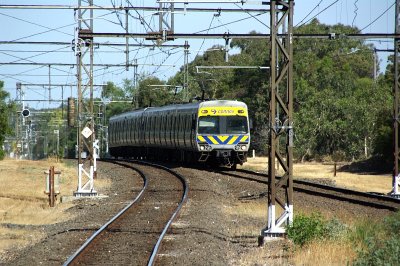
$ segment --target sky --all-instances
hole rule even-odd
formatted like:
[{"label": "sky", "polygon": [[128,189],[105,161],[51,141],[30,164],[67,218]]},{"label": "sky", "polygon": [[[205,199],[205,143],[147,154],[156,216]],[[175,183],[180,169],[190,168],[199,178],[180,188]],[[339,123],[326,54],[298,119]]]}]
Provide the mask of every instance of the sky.
[{"label": "sky", "polygon": [[[59,0],[55,1],[45,0],[30,1],[18,0],[1,0],[0,5],[0,79],[4,81],[4,86],[12,98],[16,98],[16,83],[21,81],[27,106],[36,109],[54,107],[60,103],[49,103],[48,99],[65,99],[70,96],[76,97],[76,87],[66,84],[76,84],[76,58],[71,44],[74,38],[74,29],[77,25],[73,9],[56,10],[52,9],[15,9],[1,8],[2,5],[58,5],[77,6],[78,0]],[[307,23],[313,18],[317,18],[320,22],[330,25],[340,23],[358,27],[364,33],[394,33],[394,0],[296,0],[294,11],[294,26]],[[260,15],[245,13],[181,12],[175,14],[175,33],[247,33],[253,30],[263,33],[269,33],[269,13]],[[154,48],[131,47],[129,54],[130,64],[136,59],[138,64],[138,73],[144,76],[152,75],[165,80],[177,73],[184,63],[184,48],[161,48],[155,46]],[[125,13],[108,10],[94,10],[94,32],[125,32]],[[121,87],[124,79],[132,79],[134,75],[134,66],[127,70],[123,67],[94,67],[94,84],[104,84],[110,80]],[[144,33],[158,29],[158,16],[151,12],[142,11],[138,9],[130,12],[128,27],[131,33]],[[123,46],[100,46],[95,49],[94,64],[125,64],[126,56]],[[221,39],[206,40],[202,39],[189,39],[189,62],[215,44],[225,46],[225,41]],[[157,0],[95,0],[94,4],[101,7],[120,6],[158,6]],[[233,3],[199,4],[191,3],[185,6],[191,8],[203,8],[208,7],[219,8],[267,8],[260,5],[261,1],[250,1],[242,5]],[[393,49],[393,39],[367,40],[380,49]],[[6,41],[18,42],[66,42],[66,45],[8,44],[1,43]],[[105,43],[125,43],[125,38],[96,38],[94,42]],[[381,71],[386,68],[388,52],[378,52]],[[130,38],[129,44],[154,44],[154,42]],[[10,63],[44,63],[50,65],[10,65]],[[185,38],[164,43],[183,45]],[[95,96],[100,94],[100,87],[95,87]],[[176,3],[174,7],[184,7],[184,5]],[[60,63],[71,65],[61,66]],[[61,96],[61,87],[64,92]]]}]

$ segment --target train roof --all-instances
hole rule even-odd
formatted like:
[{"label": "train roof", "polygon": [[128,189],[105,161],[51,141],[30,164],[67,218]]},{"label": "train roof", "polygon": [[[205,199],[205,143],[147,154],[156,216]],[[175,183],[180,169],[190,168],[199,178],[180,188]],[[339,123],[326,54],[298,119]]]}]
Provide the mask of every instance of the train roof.
[{"label": "train roof", "polygon": [[201,107],[207,107],[224,106],[239,107],[243,107],[247,108],[247,105],[243,102],[231,100],[210,100],[212,101],[207,101],[191,103],[183,104],[177,104],[169,105],[158,107],[149,107],[142,109],[135,110],[123,113],[110,117],[110,121],[117,120],[121,118],[125,118],[137,116],[141,115],[147,112],[160,112],[174,110],[184,110],[197,109]]},{"label": "train roof", "polygon": [[200,102],[200,107],[211,107],[222,106],[239,107],[246,107],[247,109],[247,105],[244,103],[239,101],[231,100],[211,100],[213,101],[208,101]]}]

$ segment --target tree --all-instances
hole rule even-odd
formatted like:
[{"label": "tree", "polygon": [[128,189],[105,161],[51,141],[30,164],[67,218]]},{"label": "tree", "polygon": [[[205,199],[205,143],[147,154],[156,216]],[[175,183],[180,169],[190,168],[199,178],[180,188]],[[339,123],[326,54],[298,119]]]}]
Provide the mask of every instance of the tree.
[{"label": "tree", "polygon": [[[11,111],[13,108],[13,104],[11,103],[7,103],[6,101],[9,96],[9,93],[4,90],[4,82],[0,80],[0,143],[3,144],[5,139],[5,135],[11,134],[11,129],[8,122],[9,115]],[[3,145],[0,145],[0,159],[4,159],[5,155],[5,153],[3,149]]]},{"label": "tree", "polygon": [[138,94],[138,101],[139,107],[161,106],[172,103],[174,98],[175,88],[173,88],[168,85],[163,81],[162,81],[156,77],[149,76],[147,77],[141,77],[139,81]]},{"label": "tree", "polygon": [[[373,80],[374,75],[373,71],[374,63],[373,51],[371,46],[365,44],[360,40],[338,38],[333,40],[297,39],[294,43],[294,79],[296,110],[295,114],[296,128],[296,144],[297,156],[302,158],[309,157],[332,156],[341,159],[359,158],[370,155],[379,118],[379,114],[387,103],[385,88]],[[318,20],[314,20],[309,24],[297,29],[296,33],[327,33],[331,32],[342,33],[355,33],[358,29],[338,24],[330,26],[319,23]]]}]

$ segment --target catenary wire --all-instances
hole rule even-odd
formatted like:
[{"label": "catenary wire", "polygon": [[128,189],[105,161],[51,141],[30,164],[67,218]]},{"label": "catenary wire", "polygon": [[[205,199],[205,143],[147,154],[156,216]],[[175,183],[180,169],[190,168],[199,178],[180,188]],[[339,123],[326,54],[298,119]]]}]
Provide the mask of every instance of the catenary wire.
[{"label": "catenary wire", "polygon": [[319,15],[327,10],[339,1],[340,0],[336,0],[330,4],[326,7],[311,18],[305,22],[298,26],[297,24],[296,27],[300,27],[306,24],[312,20]]},{"label": "catenary wire", "polygon": [[300,24],[313,12],[314,12],[314,10],[318,8],[323,1],[324,0],[321,0],[307,15],[294,27],[296,27]]}]

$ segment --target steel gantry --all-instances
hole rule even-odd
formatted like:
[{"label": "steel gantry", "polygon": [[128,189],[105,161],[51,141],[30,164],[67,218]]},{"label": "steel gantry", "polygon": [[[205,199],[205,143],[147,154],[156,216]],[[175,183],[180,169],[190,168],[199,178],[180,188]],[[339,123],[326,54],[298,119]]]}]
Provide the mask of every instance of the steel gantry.
[{"label": "steel gantry", "polygon": [[[93,9],[83,8],[86,6],[90,7],[93,6],[93,0],[86,1],[78,0],[78,8],[75,12],[77,26],[75,30],[74,47],[77,63],[77,74],[78,96],[77,110],[78,132],[78,185],[74,195],[78,197],[83,196],[96,196],[97,192],[94,188],[94,179],[96,176],[96,162],[98,151],[98,147],[95,139],[93,103],[93,53],[94,49],[93,42],[93,37],[82,37],[81,33],[89,33],[93,32]],[[86,5],[82,5],[83,1]]]},{"label": "steel gantry", "polygon": [[[394,82],[393,95],[394,93],[393,128],[394,163],[393,174],[393,183],[392,196],[395,197],[400,198],[400,188],[399,190],[400,183],[399,166],[400,154],[399,141],[399,137],[400,109],[400,75],[399,62],[400,42],[400,38],[396,37],[394,40]],[[400,34],[400,0],[396,0],[395,13],[395,35]]]},{"label": "steel gantry", "polygon": [[[293,218],[293,107],[293,51],[292,47],[293,19],[293,10],[294,0],[282,1],[271,1],[270,23],[271,27],[270,50],[270,65],[271,69],[270,74],[271,85],[270,92],[269,121],[270,125],[269,130],[269,134],[268,181],[268,223],[267,227],[261,231],[260,244],[264,242],[264,237],[277,237],[285,235],[285,226],[292,222]],[[279,179],[277,179],[276,160],[282,168],[283,173]]]}]

